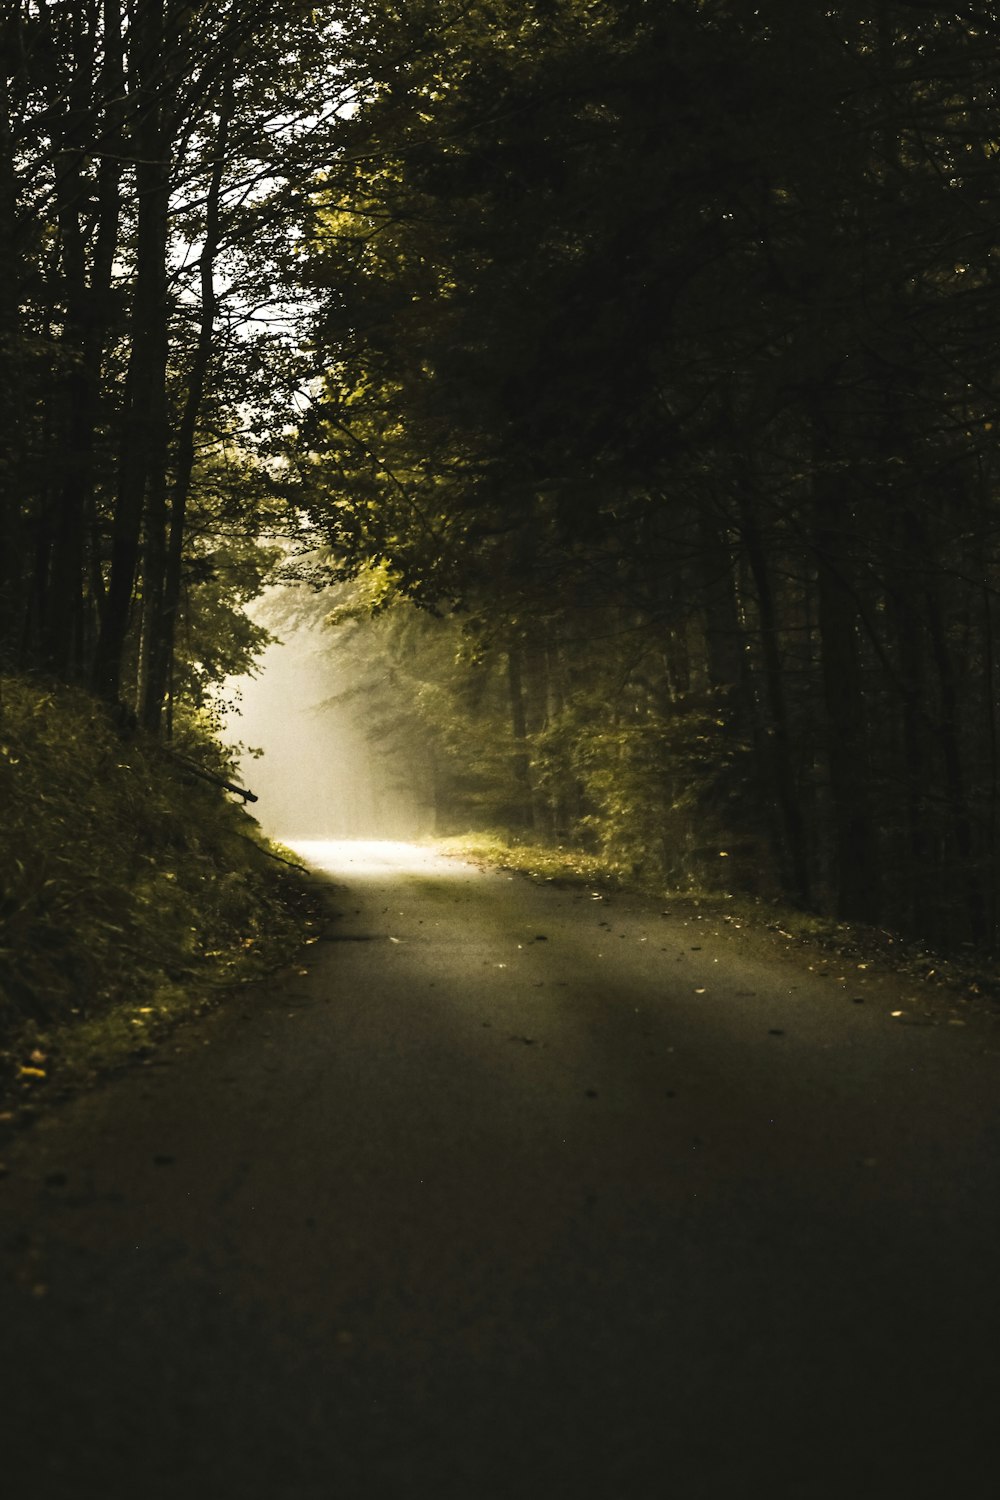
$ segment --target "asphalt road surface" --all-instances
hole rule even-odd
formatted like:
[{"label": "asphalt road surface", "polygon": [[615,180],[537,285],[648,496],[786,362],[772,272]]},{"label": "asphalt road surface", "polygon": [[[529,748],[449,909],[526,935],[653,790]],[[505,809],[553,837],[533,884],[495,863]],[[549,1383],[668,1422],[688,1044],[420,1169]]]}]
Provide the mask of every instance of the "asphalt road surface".
[{"label": "asphalt road surface", "polygon": [[701,1500],[994,1496],[1000,1471],[1000,1125],[997,1027],[917,999],[896,1018],[890,992],[858,971],[817,972],[742,933],[636,900],[602,899],[443,861],[405,846],[312,846],[339,916],[287,978],[181,1030],[151,1060],[50,1112],[13,1143],[0,1193],[0,1492],[14,1500],[189,1500]]}]

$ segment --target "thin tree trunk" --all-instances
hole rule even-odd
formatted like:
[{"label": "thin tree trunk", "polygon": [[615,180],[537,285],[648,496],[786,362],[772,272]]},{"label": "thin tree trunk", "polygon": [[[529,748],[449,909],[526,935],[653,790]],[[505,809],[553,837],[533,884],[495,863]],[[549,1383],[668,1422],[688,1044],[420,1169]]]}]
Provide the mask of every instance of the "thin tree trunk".
[{"label": "thin tree trunk", "polygon": [[143,721],[152,732],[158,730],[171,676],[180,598],[187,509],[196,462],[196,438],[210,367],[218,310],[218,300],[215,288],[215,265],[222,234],[221,201],[230,125],[235,106],[231,68],[225,76],[212,170],[206,204],[204,241],[200,263],[201,316],[198,339],[188,383],[187,395],[178,430],[175,471],[170,500],[169,533],[164,563],[163,590],[159,599],[155,630],[151,631],[144,695]]},{"label": "thin tree trunk", "polygon": [[700,537],[699,560],[705,625],[704,630],[707,675],[711,694],[725,714],[726,732],[737,737],[745,729],[748,717],[745,639],[739,616],[732,549],[722,528],[712,516],[703,511],[699,520]]},{"label": "thin tree trunk", "polygon": [[512,644],[507,652],[509,697],[513,746],[511,765],[515,784],[518,790],[518,814],[521,827],[530,827],[532,819],[532,806],[526,714],[525,709],[521,647]]},{"label": "thin tree trunk", "polygon": [[970,936],[974,942],[981,942],[985,934],[985,914],[982,886],[974,861],[974,844],[971,815],[959,740],[957,693],[954,668],[946,637],[939,604],[931,587],[924,591],[931,645],[939,682],[941,715],[939,731],[951,810],[952,833],[957,857],[959,882],[964,889]]},{"label": "thin tree trunk", "polygon": [[874,921],[878,919],[880,892],[877,846],[872,816],[869,753],[866,708],[862,686],[858,639],[858,607],[851,590],[853,568],[849,540],[852,521],[848,478],[840,467],[845,453],[860,441],[842,410],[833,417],[818,396],[811,403],[813,467],[813,549],[817,566],[817,613],[823,695],[826,712],[825,748],[830,784],[837,915],[846,920]]}]

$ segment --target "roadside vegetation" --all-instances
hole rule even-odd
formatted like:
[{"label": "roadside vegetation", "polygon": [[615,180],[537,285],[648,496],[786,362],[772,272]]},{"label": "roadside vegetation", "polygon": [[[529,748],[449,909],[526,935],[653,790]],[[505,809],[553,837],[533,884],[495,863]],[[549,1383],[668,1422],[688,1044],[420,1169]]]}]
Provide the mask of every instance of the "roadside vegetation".
[{"label": "roadside vegetation", "polygon": [[143,733],[119,731],[105,706],[77,689],[45,687],[26,679],[0,679],[0,1093],[22,1099],[48,1084],[68,1088],[144,1052],[177,1021],[282,965],[310,933],[314,915],[307,886],[284,852],[267,845],[252,818],[222,790],[190,767],[224,779],[232,773],[217,745],[195,717],[178,727],[171,753]]},{"label": "roadside vegetation", "polygon": [[716,886],[668,886],[660,876],[626,871],[606,858],[572,847],[530,842],[498,832],[469,832],[435,841],[438,852],[485,868],[512,871],[538,882],[581,888],[597,904],[637,896],[655,901],[662,913],[687,926],[739,943],[741,952],[759,957],[777,953],[793,957],[800,967],[830,982],[857,1004],[880,1004],[902,1025],[963,1026],[975,1016],[994,1025],[1000,1022],[1000,982],[992,965],[970,950],[944,953],[896,931],[827,917],[790,906],[781,896],[757,896]]}]

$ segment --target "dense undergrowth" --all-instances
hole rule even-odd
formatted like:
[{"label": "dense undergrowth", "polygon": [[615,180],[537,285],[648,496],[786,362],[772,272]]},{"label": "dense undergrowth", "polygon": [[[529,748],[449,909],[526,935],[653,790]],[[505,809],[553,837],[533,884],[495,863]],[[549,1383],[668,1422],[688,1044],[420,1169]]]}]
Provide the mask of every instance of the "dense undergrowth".
[{"label": "dense undergrowth", "polygon": [[[8,677],[0,681],[0,1090],[31,1091],[50,1079],[65,1084],[143,1050],[177,1018],[203,1007],[211,996],[275,969],[290,956],[316,919],[311,897],[296,871],[279,862],[245,810],[146,737],[119,733],[105,707],[83,693]],[[204,730],[191,723],[179,730],[176,748],[211,772],[226,774],[221,751]]]}]

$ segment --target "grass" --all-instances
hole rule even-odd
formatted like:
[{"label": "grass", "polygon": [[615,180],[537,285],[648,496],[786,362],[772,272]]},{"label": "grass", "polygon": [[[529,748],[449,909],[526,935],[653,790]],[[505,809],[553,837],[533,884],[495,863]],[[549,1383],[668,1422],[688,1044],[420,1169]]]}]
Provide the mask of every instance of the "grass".
[{"label": "grass", "polygon": [[573,849],[525,843],[508,839],[497,833],[469,833],[435,841],[435,847],[444,854],[492,867],[516,870],[540,879],[572,884],[620,885],[620,878],[607,864],[598,858]]},{"label": "grass", "polygon": [[[146,1051],[179,1020],[218,1002],[219,997],[274,970],[289,959],[318,919],[305,880],[277,860],[251,818],[219,789],[194,776],[145,737],[120,735],[104,707],[83,693],[10,677],[0,681],[0,1091],[15,1105],[52,1088],[69,1088]],[[218,771],[220,753],[208,736],[189,730],[184,753]]]}]

